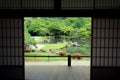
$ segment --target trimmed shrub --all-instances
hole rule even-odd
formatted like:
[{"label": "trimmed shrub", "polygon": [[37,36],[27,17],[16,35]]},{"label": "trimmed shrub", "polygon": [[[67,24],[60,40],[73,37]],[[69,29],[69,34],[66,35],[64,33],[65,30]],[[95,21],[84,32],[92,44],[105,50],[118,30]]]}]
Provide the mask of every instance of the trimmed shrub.
[{"label": "trimmed shrub", "polygon": [[27,28],[24,28],[24,38],[25,40],[24,41],[25,45],[32,45],[36,46],[36,42],[35,41],[31,36],[28,31]]},{"label": "trimmed shrub", "polygon": [[82,58],[82,54],[78,53],[75,53],[71,55],[73,59],[81,60]]},{"label": "trimmed shrub", "polygon": [[67,54],[67,52],[65,51],[60,51],[59,54],[61,56],[66,56]]}]

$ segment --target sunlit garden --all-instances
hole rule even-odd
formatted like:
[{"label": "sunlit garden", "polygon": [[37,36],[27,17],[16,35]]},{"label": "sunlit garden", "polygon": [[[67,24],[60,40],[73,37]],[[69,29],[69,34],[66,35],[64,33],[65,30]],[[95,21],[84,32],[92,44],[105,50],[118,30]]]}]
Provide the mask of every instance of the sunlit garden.
[{"label": "sunlit garden", "polygon": [[39,61],[60,61],[67,60],[67,57],[31,57],[26,57],[29,56],[66,56],[70,55],[72,56],[72,60],[89,60],[89,58],[84,58],[81,56],[90,56],[91,44],[91,18],[75,17],[27,17],[25,18],[24,19],[24,35],[25,39],[24,43],[25,61],[30,61],[34,60]]}]

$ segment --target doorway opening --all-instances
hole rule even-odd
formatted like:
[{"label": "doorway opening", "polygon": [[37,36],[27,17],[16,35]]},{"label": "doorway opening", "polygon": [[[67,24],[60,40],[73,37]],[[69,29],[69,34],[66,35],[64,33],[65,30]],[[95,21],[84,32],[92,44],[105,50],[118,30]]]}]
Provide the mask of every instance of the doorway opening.
[{"label": "doorway opening", "polygon": [[[77,76],[79,73],[85,73],[86,75],[86,76],[83,74],[81,75],[85,76],[85,80],[90,80],[90,65],[91,47],[91,17],[25,17],[24,20],[24,35],[25,39],[24,44],[25,47],[24,48],[25,54],[24,52],[25,64],[25,78],[30,80],[34,80],[35,76],[42,76],[38,78],[41,79],[48,79],[43,76],[46,75],[49,77],[50,77],[48,73],[49,73],[53,71],[56,72],[52,74],[51,73],[52,77],[57,71],[59,76],[62,73],[66,73],[65,75],[69,74],[71,74],[67,76],[71,77],[70,75],[73,74],[75,75],[76,79],[77,80],[81,79],[79,77],[81,76]],[[73,72],[69,72],[69,71],[66,66],[72,67]],[[34,72],[34,76],[33,77],[29,76],[32,75]],[[51,78],[51,80],[55,80],[56,79]],[[41,69],[44,72],[40,72]],[[68,71],[67,74],[65,71]],[[78,73],[77,75],[75,74]]]}]

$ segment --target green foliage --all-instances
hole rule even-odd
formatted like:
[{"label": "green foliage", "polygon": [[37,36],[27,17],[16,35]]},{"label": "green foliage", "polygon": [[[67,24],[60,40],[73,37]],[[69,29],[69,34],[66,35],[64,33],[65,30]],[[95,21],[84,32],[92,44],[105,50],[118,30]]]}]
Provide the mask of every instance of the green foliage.
[{"label": "green foliage", "polygon": [[24,41],[25,45],[34,45],[35,47],[36,43],[35,40],[31,38],[31,36],[28,31],[27,28],[24,28],[24,38],[25,40]]},{"label": "green foliage", "polygon": [[80,38],[90,38],[91,30],[91,24],[87,24],[83,27],[82,27],[78,30],[78,34]]},{"label": "green foliage", "polygon": [[[25,18],[25,25],[28,30],[29,33],[33,36],[55,36],[55,38],[59,38],[63,37],[68,36],[72,38],[73,37],[78,38],[76,37],[84,38],[82,37],[86,38],[90,37],[91,23],[91,18],[75,17],[53,17],[55,18],[51,17],[38,17],[40,18],[36,17],[38,18]],[[75,36],[78,35],[80,36]]]},{"label": "green foliage", "polygon": [[80,43],[80,47],[71,47],[63,49],[69,54],[80,53],[83,55],[90,55],[90,46],[91,48],[90,44],[90,40],[88,40],[88,41],[84,43],[82,42]]},{"label": "green foliage", "polygon": [[45,25],[45,22],[40,18],[34,18],[36,19],[32,19],[30,26],[29,25],[28,30],[32,36],[37,36],[42,35],[43,36],[47,34],[48,30],[48,28],[46,28],[47,24],[46,26],[47,22]]}]

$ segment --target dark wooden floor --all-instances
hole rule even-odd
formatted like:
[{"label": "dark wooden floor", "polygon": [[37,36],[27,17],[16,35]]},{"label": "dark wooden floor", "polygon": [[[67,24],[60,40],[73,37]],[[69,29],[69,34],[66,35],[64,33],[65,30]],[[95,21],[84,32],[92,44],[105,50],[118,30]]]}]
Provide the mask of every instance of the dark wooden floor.
[{"label": "dark wooden floor", "polygon": [[25,68],[25,74],[26,80],[90,80],[90,66],[76,66],[68,67],[65,65],[26,65]]}]

